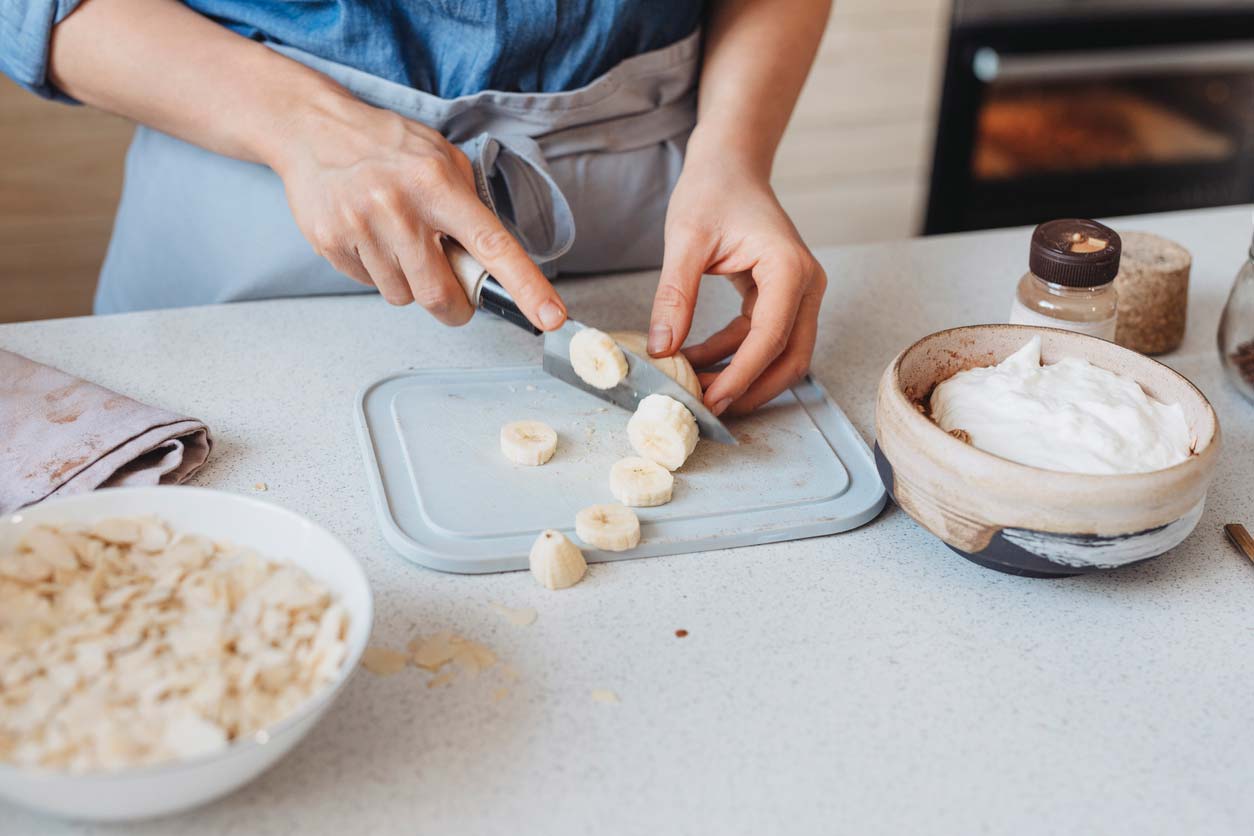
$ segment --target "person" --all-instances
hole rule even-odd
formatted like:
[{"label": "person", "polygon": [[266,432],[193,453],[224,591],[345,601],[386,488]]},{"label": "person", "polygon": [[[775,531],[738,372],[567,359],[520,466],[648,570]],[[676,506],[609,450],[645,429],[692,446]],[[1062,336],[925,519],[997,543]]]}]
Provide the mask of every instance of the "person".
[{"label": "person", "polygon": [[546,331],[561,326],[567,310],[549,278],[560,274],[660,267],[647,350],[656,357],[675,354],[687,339],[703,274],[727,276],[744,297],[741,314],[686,354],[699,370],[732,357],[720,372],[703,375],[706,404],[717,414],[747,412],[770,400],[806,373],[813,352],[826,277],[768,185],[774,154],[813,59],[830,9],[830,0],[523,0],[391,3],[380,0],[17,0],[0,19],[0,69],[35,93],[124,115],[139,124],[127,155],[124,188],[96,295],[96,311],[107,312],[374,288],[391,304],[417,303],[446,325],[464,324],[473,313],[441,247],[445,236],[459,242],[509,291],[532,323]]}]

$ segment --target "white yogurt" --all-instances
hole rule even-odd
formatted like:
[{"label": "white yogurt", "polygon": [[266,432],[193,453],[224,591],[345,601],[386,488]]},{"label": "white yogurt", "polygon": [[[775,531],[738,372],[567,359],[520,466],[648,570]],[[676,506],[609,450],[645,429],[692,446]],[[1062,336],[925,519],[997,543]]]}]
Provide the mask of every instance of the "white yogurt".
[{"label": "white yogurt", "polygon": [[974,447],[1010,460],[1048,470],[1088,474],[1112,474],[1146,472],[1169,467],[1189,457],[1192,439],[1181,405],[1167,405],[1150,398],[1134,380],[1097,367],[1080,358],[1066,358],[1047,366],[1040,365],[1041,340],[1036,336],[1022,348],[998,365],[963,371],[937,385],[931,397],[931,418],[944,430],[964,429]]}]

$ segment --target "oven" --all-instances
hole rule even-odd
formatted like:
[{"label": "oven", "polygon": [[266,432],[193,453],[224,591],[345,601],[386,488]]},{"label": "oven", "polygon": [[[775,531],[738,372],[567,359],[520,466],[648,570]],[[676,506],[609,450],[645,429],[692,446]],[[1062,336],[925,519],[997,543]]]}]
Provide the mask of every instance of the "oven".
[{"label": "oven", "polygon": [[1101,217],[1254,202],[1254,0],[957,0],[951,25],[924,229],[927,234],[1036,223],[1054,217]]}]

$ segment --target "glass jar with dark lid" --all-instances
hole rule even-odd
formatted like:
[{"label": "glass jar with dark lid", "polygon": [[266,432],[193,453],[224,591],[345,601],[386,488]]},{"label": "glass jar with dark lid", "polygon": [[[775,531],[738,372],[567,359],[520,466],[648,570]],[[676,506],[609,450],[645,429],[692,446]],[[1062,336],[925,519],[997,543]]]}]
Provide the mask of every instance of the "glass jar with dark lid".
[{"label": "glass jar with dark lid", "polygon": [[1110,340],[1114,340],[1117,318],[1117,296],[1113,282],[1119,270],[1122,241],[1114,230],[1096,221],[1081,219],[1060,219],[1041,224],[1033,231],[1029,255],[1029,270],[1019,282],[1010,317],[1011,323],[1061,328]]}]

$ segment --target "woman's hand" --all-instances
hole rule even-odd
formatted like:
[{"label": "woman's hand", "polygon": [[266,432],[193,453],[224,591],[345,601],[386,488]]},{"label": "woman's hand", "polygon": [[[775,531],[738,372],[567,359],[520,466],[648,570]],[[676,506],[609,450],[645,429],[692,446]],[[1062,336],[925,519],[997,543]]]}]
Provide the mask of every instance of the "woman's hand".
[{"label": "woman's hand", "polygon": [[688,337],[702,274],[726,275],[744,298],[740,315],[704,342],[683,351],[697,369],[712,365],[735,353],[730,365],[717,375],[701,374],[705,404],[717,415],[729,410],[733,413],[749,412],[775,397],[807,373],[816,340],[819,310],[827,278],[778,202],[764,175],[690,155],[670,200],[666,222],[664,263],[653,309],[648,349],[655,356],[673,355]]},{"label": "woman's hand", "polygon": [[346,94],[325,95],[294,119],[277,158],[270,163],[283,180],[294,219],[315,250],[341,272],[362,283],[376,286],[387,301],[398,306],[414,301],[447,325],[462,325],[474,312],[441,247],[442,235],[454,238],[505,287],[534,325],[548,331],[563,324],[566,310],[555,290],[512,235],[478,197],[469,158],[432,128],[365,104]]},{"label": "woman's hand", "polygon": [[704,400],[714,413],[750,411],[778,395],[807,372],[816,340],[817,320],[827,279],[768,186],[773,158],[825,27],[832,0],[712,0],[707,20],[698,98],[698,122],[687,144],[686,161],[668,208],[662,276],[654,305],[648,351],[661,357],[678,351],[688,335],[702,273],[727,275],[744,297],[741,315],[705,342],[684,352],[697,368],[708,366],[734,353],[730,366],[716,376],[703,375]]}]

